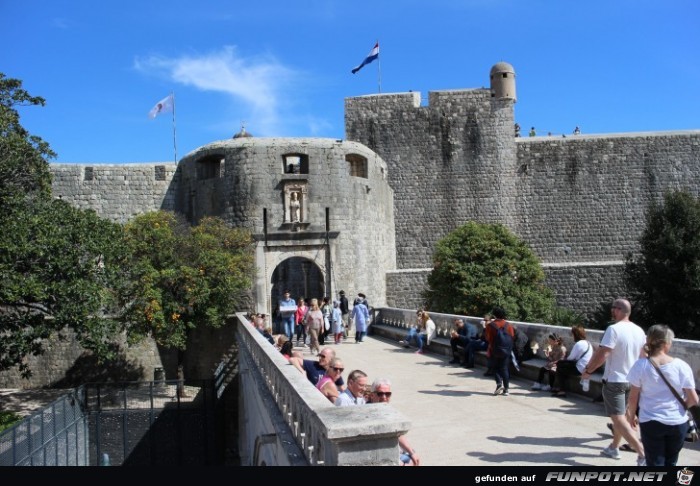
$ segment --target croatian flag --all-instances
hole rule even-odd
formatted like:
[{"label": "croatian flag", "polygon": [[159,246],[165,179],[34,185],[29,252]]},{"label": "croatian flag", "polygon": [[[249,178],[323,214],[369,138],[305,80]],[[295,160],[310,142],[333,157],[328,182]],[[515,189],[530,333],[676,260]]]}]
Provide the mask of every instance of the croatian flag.
[{"label": "croatian flag", "polygon": [[353,74],[354,74],[367,64],[371,63],[373,61],[379,57],[379,43],[377,42],[369,54],[363,61],[360,65],[351,70]]},{"label": "croatian flag", "polygon": [[161,113],[173,111],[174,105],[174,98],[172,93],[165,98],[157,103],[149,112],[149,118],[153,119],[154,118]]}]

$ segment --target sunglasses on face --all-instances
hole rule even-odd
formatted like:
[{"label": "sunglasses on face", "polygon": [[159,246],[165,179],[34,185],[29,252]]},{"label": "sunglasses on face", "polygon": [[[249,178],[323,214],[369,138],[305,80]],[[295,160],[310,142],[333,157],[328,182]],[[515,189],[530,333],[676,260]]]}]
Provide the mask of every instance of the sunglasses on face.
[{"label": "sunglasses on face", "polygon": [[333,367],[331,368],[337,372],[342,373],[344,370],[344,368]]},{"label": "sunglasses on face", "polygon": [[387,398],[391,397],[392,393],[393,392],[383,392],[375,391],[377,392],[373,392],[379,397],[387,397]]}]

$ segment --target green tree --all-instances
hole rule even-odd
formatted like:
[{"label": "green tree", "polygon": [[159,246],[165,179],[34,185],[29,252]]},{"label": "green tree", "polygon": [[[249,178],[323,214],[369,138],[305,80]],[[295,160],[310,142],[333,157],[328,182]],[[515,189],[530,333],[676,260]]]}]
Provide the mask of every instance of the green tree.
[{"label": "green tree", "polygon": [[0,208],[0,370],[17,365],[24,375],[31,374],[26,357],[42,353],[47,339],[69,328],[75,332],[80,343],[102,357],[109,357],[114,349],[108,344],[117,328],[117,323],[103,316],[102,312],[111,303],[110,282],[119,276],[121,226],[98,218],[94,212],[78,210],[59,200],[52,200],[50,190],[51,179],[47,159],[55,155],[45,141],[28,133],[21,125],[17,107],[43,105],[44,99],[31,96],[21,88],[21,81],[0,75]]},{"label": "green tree", "polygon": [[428,278],[429,289],[424,295],[429,308],[438,312],[477,316],[490,312],[495,305],[505,309],[510,319],[528,321],[546,321],[551,317],[554,307],[553,293],[544,283],[545,276],[538,259],[527,245],[510,232],[505,226],[497,224],[482,224],[471,221],[453,231],[437,243],[433,258],[434,268]]},{"label": "green tree", "polygon": [[242,306],[251,287],[254,271],[251,234],[247,231],[228,227],[218,218],[204,218],[198,226],[191,227],[172,212],[156,211],[137,217],[126,225],[125,230],[132,258],[128,265],[131,275],[129,287],[124,289],[123,298],[125,309],[122,319],[129,324],[130,339],[150,336],[163,346],[184,350],[189,332],[199,326],[219,327],[224,324],[225,317]]},{"label": "green tree", "polygon": [[648,209],[645,228],[640,239],[640,254],[626,256],[625,275],[634,305],[634,319],[645,325],[660,323],[670,325],[678,336],[690,339],[700,339],[700,199],[687,191],[665,193],[662,203],[651,203]]},{"label": "green tree", "polygon": [[19,364],[22,373],[30,374],[25,358],[29,355],[42,354],[47,338],[69,328],[73,330],[82,345],[104,359],[112,356],[111,342],[118,329],[117,323],[102,313],[113,301],[113,295],[109,290],[120,274],[121,249],[117,243],[122,237],[121,226],[98,217],[94,212],[78,210],[63,201],[37,199],[24,203],[17,202],[4,206],[0,221],[0,298],[0,370]]},{"label": "green tree", "polygon": [[0,72],[0,206],[6,204],[10,198],[23,198],[29,195],[38,195],[42,197],[48,197],[50,193],[51,177],[47,161],[56,156],[48,144],[40,138],[29,133],[20,123],[20,117],[17,107],[36,106],[44,106],[45,102],[44,98],[31,96],[22,87],[22,82],[16,79],[8,78]]}]

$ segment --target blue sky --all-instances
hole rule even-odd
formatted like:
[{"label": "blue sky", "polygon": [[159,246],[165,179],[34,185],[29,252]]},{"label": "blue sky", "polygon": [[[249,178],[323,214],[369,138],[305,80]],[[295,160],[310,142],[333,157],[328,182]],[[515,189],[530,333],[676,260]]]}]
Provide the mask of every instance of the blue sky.
[{"label": "blue sky", "polygon": [[[518,99],[515,109],[516,120],[525,130],[534,125],[540,133],[569,134],[577,124],[583,134],[700,129],[700,2],[696,0],[589,0],[584,2],[496,0],[407,0],[399,2],[322,0],[294,1],[259,0],[247,2],[203,0],[94,1],[80,0],[0,0],[0,45],[0,73],[22,80],[29,93],[46,98],[46,107],[21,108],[22,125],[47,141],[58,155],[56,162],[97,163],[155,162],[173,160],[172,114],[148,118],[149,109],[172,91],[176,97],[177,158],[209,142],[230,138],[244,122],[248,131],[257,136],[344,138],[344,98],[377,92],[380,65],[382,93],[420,91],[425,99],[429,91],[489,87],[488,73],[494,63],[505,60],[515,67]],[[380,40],[380,61],[368,65],[354,75],[350,72]]]}]

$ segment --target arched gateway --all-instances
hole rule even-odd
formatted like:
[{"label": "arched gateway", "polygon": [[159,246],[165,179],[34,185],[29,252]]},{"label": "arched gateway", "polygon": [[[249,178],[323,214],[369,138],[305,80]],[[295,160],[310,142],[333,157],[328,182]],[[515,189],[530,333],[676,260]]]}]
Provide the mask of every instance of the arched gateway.
[{"label": "arched gateway", "polygon": [[178,165],[177,187],[173,194],[174,209],[185,214],[195,225],[203,216],[217,215],[232,226],[248,228],[254,235],[256,273],[253,296],[255,311],[272,315],[279,297],[287,286],[293,298],[335,296],[341,289],[350,295],[361,291],[370,297],[374,306],[386,304],[386,272],[397,269],[393,204],[393,192],[388,183],[386,163],[366,146],[353,142],[325,139],[296,139],[242,137],[208,144],[185,156]]}]

